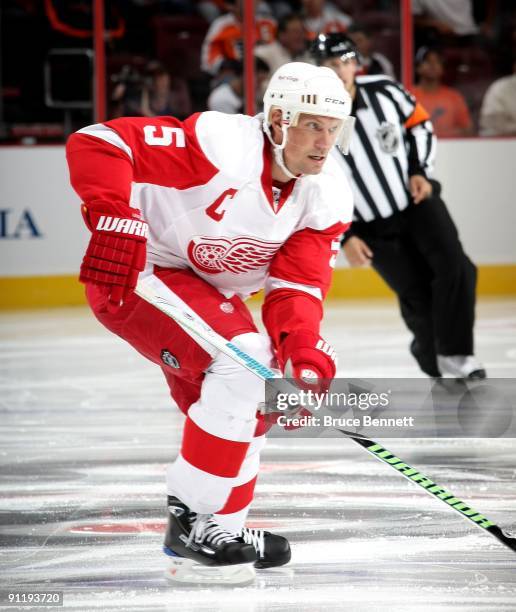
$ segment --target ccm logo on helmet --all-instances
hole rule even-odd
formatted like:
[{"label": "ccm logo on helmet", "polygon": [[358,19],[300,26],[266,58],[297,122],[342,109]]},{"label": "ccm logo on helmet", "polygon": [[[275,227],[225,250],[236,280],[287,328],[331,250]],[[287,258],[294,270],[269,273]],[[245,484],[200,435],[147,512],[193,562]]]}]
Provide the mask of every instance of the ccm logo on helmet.
[{"label": "ccm logo on helmet", "polygon": [[148,226],[146,222],[128,219],[126,218],[121,218],[102,216],[99,219],[96,229],[98,230],[115,232],[127,234],[132,234],[144,237],[147,237],[148,231]]},{"label": "ccm logo on helmet", "polygon": [[342,100],[329,98],[325,98],[325,102],[333,103],[338,104],[345,105],[346,103],[346,102]]}]

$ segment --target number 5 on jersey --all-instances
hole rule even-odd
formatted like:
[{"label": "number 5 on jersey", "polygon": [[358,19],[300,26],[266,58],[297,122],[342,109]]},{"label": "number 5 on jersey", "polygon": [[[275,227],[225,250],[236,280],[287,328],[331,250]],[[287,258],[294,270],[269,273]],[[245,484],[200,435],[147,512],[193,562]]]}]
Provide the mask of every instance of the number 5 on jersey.
[{"label": "number 5 on jersey", "polygon": [[148,125],[144,127],[144,135],[146,144],[154,146],[169,146],[173,144],[177,147],[182,148],[186,147],[185,137],[183,129],[164,126],[157,127],[152,125]]}]

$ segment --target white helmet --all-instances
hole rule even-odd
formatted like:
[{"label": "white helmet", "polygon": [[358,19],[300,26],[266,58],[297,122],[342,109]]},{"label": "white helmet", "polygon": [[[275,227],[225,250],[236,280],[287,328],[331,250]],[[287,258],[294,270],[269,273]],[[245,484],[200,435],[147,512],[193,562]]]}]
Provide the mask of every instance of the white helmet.
[{"label": "white helmet", "polygon": [[[354,122],[354,118],[350,117],[352,101],[350,96],[341,80],[332,69],[301,62],[293,62],[282,65],[272,76],[264,95],[264,113],[263,128],[274,148],[275,157],[284,172],[292,178],[296,178],[285,166],[283,158],[283,150],[287,141],[287,129],[291,126],[295,126],[301,113],[324,116],[342,120],[342,125],[336,141],[337,145],[346,153],[348,148]],[[274,107],[282,110],[282,123],[283,139],[280,145],[274,143],[270,129],[271,112]]]}]

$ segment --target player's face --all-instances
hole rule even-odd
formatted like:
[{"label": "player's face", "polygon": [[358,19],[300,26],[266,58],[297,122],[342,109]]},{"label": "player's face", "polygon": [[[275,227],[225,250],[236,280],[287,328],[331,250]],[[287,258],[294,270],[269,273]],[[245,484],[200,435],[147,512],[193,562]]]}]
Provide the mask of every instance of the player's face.
[{"label": "player's face", "polygon": [[288,128],[288,137],[284,152],[284,159],[287,167],[293,174],[318,174],[321,170],[328,155],[335,142],[341,126],[342,121],[337,119],[317,115],[301,114],[296,126]]},{"label": "player's face", "polygon": [[350,92],[354,86],[356,73],[358,66],[357,62],[354,58],[343,61],[338,57],[332,57],[324,61],[323,65],[332,69],[343,82],[348,92]]}]

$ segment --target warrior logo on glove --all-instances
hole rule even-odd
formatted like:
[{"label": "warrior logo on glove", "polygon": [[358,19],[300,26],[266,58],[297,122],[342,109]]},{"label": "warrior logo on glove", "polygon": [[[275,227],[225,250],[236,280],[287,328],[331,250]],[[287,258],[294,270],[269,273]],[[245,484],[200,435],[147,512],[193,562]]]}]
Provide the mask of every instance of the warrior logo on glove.
[{"label": "warrior logo on glove", "polygon": [[112,312],[122,305],[135,288],[139,274],[145,267],[148,224],[140,219],[140,211],[125,205],[112,206],[114,214],[106,214],[106,205],[96,203],[92,205],[83,205],[82,210],[86,222],[92,233],[86,253],[81,266],[79,280],[84,283],[91,282],[105,287],[107,294],[107,309]]},{"label": "warrior logo on glove", "polygon": [[95,229],[100,230],[116,232],[128,234],[132,234],[148,238],[148,226],[145,222],[123,218],[105,216],[101,216],[98,221],[97,225]]}]

